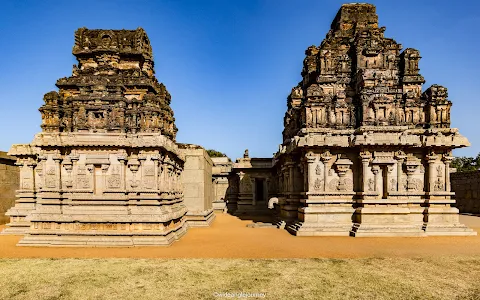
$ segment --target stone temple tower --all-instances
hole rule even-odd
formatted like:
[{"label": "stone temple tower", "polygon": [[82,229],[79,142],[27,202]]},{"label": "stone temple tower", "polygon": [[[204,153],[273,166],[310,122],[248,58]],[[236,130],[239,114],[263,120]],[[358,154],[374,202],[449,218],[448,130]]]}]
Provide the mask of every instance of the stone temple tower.
[{"label": "stone temple tower", "polygon": [[458,210],[450,205],[456,201],[450,187],[449,168],[452,158],[451,149],[468,146],[470,142],[450,126],[450,111],[452,103],[447,97],[447,88],[435,84],[422,92],[423,77],[419,73],[420,52],[409,47],[401,52],[402,46],[392,39],[384,37],[385,27],[379,27],[375,6],[368,4],[344,4],[339,10],[326,37],[320,45],[307,47],[301,82],[293,89],[288,99],[288,107],[284,120],[283,143],[275,157],[275,167],[279,188],[280,217],[291,233],[298,235],[404,236],[439,235],[468,235],[477,234],[459,223]]},{"label": "stone temple tower", "polygon": [[184,164],[184,160],[175,142],[176,129],[170,103],[171,97],[164,85],[158,82],[154,75],[152,49],[147,35],[143,29],[131,30],[92,30],[81,28],[76,31],[73,52],[79,63],[73,67],[72,76],[59,79],[56,84],[60,90],[47,93],[44,97],[45,104],[40,108],[42,119],[42,132],[35,135],[33,142],[27,145],[13,145],[9,153],[17,157],[21,175],[17,204],[7,212],[12,219],[5,233],[27,233],[18,245],[80,245],[130,246],[139,245],[168,245],[186,233],[185,217],[186,212],[180,178]]}]

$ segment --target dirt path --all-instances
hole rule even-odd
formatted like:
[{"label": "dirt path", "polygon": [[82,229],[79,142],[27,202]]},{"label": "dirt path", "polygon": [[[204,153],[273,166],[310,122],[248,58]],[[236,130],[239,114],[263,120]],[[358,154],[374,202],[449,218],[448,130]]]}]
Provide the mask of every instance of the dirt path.
[{"label": "dirt path", "polygon": [[[0,258],[46,257],[51,258],[101,258],[106,257],[129,258],[309,258],[320,257],[337,258],[360,257],[378,257],[456,255],[480,255],[480,236],[470,237],[438,237],[416,238],[362,238],[340,237],[294,237],[284,230],[272,228],[247,228],[246,224],[251,223],[226,214],[217,214],[216,219],[210,228],[190,228],[185,236],[179,241],[168,247],[108,248],[78,248],[16,247],[15,244],[20,240],[21,236],[14,236],[0,235]],[[463,223],[480,233],[480,217],[470,216],[460,216]]]}]

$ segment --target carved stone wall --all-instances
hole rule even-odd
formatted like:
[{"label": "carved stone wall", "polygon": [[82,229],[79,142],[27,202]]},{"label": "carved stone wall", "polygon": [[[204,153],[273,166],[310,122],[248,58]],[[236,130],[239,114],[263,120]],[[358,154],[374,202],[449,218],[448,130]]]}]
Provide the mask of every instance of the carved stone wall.
[{"label": "carved stone wall", "polygon": [[275,195],[275,190],[272,179],[272,158],[251,158],[247,155],[246,157],[237,159],[233,166],[228,179],[230,184],[229,203],[229,210],[237,214],[269,214],[268,209],[268,201],[271,196]]},{"label": "carved stone wall", "polygon": [[15,205],[15,193],[19,186],[19,168],[15,164],[16,159],[13,157],[8,155],[4,152],[0,151],[0,224],[5,224],[9,218],[5,214],[8,209]]},{"label": "carved stone wall", "polygon": [[228,176],[232,169],[233,164],[228,157],[212,157],[213,166],[212,170],[213,192],[213,206],[214,210],[219,211],[225,211],[228,199],[228,193],[229,183]]},{"label": "carved stone wall", "polygon": [[450,128],[450,101],[445,87],[433,85],[422,92],[422,86],[425,81],[419,72],[420,51],[410,48],[401,51],[402,46],[392,39],[384,36],[385,27],[379,27],[375,7],[370,4],[343,4],[338,12],[326,37],[319,46],[308,46],[302,72],[302,80],[292,90],[287,99],[287,109],[284,120],[283,142],[274,158],[275,179],[278,187],[278,202],[281,208],[280,217],[291,233],[298,235],[408,236],[435,235],[467,235],[476,234],[458,222],[458,209],[451,206],[455,201],[450,186],[449,168],[452,149],[468,146],[470,142],[455,129]]},{"label": "carved stone wall", "polygon": [[456,206],[461,213],[480,214],[480,170],[475,171],[463,172],[456,172],[451,174],[451,186],[453,192],[454,190],[456,197]]},{"label": "carved stone wall", "polygon": [[13,145],[8,153],[16,157],[20,172],[20,187],[17,193],[16,205],[6,213],[12,218],[3,233],[26,233],[18,245],[39,246],[113,246],[168,245],[182,236],[186,231],[185,215],[188,209],[184,206],[181,176],[184,166],[184,157],[174,141],[176,129],[170,104],[170,96],[166,89],[154,76],[152,52],[148,38],[143,29],[131,30],[91,30],[83,28],[76,31],[73,53],[78,59],[71,76],[57,80],[58,92],[48,92],[43,99],[45,103],[40,109],[42,120],[42,132],[35,135],[31,145]]},{"label": "carved stone wall", "polygon": [[175,140],[177,129],[174,123],[173,112],[170,107],[171,97],[163,84],[158,82],[154,75],[154,65],[151,46],[145,31],[141,28],[134,30],[92,30],[85,28],[80,28],[75,33],[75,44],[73,50],[78,62],[73,68],[72,76],[59,79],[55,85],[61,90],[47,93],[44,97],[45,104],[39,109],[42,114],[42,128],[44,132],[110,132],[123,133],[152,132],[161,133],[171,139]]}]

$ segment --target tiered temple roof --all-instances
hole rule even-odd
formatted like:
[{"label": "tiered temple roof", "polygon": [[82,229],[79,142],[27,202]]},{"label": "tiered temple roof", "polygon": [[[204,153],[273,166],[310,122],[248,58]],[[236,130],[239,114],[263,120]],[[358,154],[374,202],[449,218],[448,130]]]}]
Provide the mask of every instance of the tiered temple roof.
[{"label": "tiered temple roof", "polygon": [[437,85],[433,85],[422,93],[422,85],[425,81],[419,70],[420,53],[417,49],[408,48],[401,52],[402,46],[392,39],[384,36],[385,27],[378,27],[378,17],[372,4],[343,4],[331,25],[330,29],[320,46],[310,46],[306,51],[302,73],[303,80],[294,88],[288,98],[288,108],[284,121],[285,129],[283,133],[284,141],[298,135],[301,128],[306,133],[312,128],[354,129],[363,126],[408,126],[408,128],[450,128],[450,111],[451,103],[447,98],[447,88]]},{"label": "tiered temple roof", "polygon": [[174,122],[173,112],[170,107],[171,97],[163,84],[158,82],[154,75],[154,65],[151,46],[145,31],[141,28],[134,30],[93,30],[81,28],[76,31],[73,52],[78,62],[73,68],[72,76],[59,79],[56,84],[60,92],[53,91],[48,93],[44,96],[45,103],[40,109],[43,121],[42,128],[45,132],[115,132],[121,133],[159,132],[171,139],[175,140],[177,129]]}]

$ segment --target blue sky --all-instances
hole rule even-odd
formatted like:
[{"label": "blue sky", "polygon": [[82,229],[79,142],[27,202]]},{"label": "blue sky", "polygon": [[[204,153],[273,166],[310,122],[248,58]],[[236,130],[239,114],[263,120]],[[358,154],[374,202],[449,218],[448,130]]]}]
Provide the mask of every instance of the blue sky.
[{"label": "blue sky", "polygon": [[[0,119],[0,150],[7,151],[13,143],[29,143],[40,129],[41,119],[38,109],[46,92],[56,89],[54,85],[58,78],[70,76],[75,59],[71,53],[75,30],[80,27],[122,29],[144,28],[152,43],[157,78],[166,85],[172,96],[172,105],[179,130],[177,138],[178,142],[198,144],[227,153],[233,159],[241,156],[247,147],[253,157],[270,157],[278,148],[281,138],[287,96],[294,85],[299,81],[305,49],[312,44],[319,45],[328,31],[329,26],[341,4],[349,1],[319,0],[207,1],[2,1],[0,13],[0,86],[1,94]],[[420,67],[428,86],[435,83],[449,88],[449,98],[453,101],[452,126],[460,128],[460,132],[469,138],[472,147],[454,151],[456,155],[475,156],[480,150],[480,137],[478,133],[480,114],[480,103],[477,90],[480,86],[480,60],[478,54],[480,47],[480,2],[474,1],[369,1],[377,6],[380,26],[386,26],[385,35],[408,47],[419,49],[422,56]]]}]

